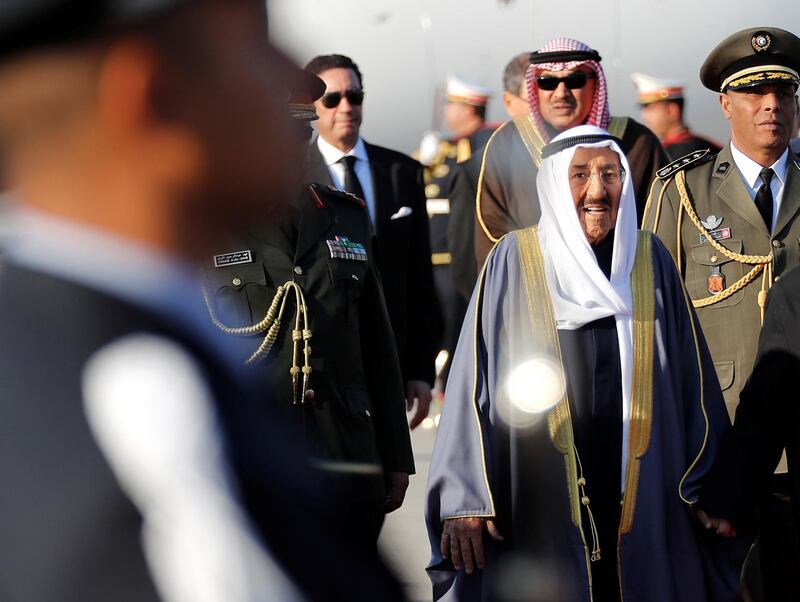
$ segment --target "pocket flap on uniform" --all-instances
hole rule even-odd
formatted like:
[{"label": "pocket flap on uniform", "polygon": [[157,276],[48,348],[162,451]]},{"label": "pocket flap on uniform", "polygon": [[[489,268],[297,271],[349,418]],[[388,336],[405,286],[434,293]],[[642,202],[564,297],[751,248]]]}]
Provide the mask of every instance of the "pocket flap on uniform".
[{"label": "pocket flap on uniform", "polygon": [[347,387],[345,391],[346,400],[348,407],[353,414],[358,415],[370,421],[372,418],[372,413],[369,395],[366,389],[355,387]]},{"label": "pocket flap on uniform", "polygon": [[215,268],[206,270],[207,277],[209,284],[214,292],[216,292],[223,288],[227,287],[239,290],[248,284],[257,284],[263,286],[267,285],[266,275],[263,266],[258,263],[254,263]]},{"label": "pocket flap on uniform", "polygon": [[329,266],[331,276],[334,282],[344,280],[350,281],[356,283],[363,283],[366,275],[367,264],[361,261],[341,259],[330,259]]},{"label": "pocket flap on uniform", "polygon": [[[692,246],[691,251],[691,257],[694,262],[698,264],[711,266],[718,265],[722,265],[733,260],[722,254],[709,244],[705,243]],[[726,240],[720,244],[735,253],[741,253],[742,249],[742,240]]]},{"label": "pocket flap on uniform", "polygon": [[734,361],[723,361],[714,363],[720,386],[723,391],[729,389],[733,383],[735,374]]}]

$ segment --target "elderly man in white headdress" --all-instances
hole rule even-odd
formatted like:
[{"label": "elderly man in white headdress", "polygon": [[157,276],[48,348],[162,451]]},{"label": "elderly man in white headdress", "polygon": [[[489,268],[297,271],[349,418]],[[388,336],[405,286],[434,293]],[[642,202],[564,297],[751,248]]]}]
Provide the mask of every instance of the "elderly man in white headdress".
[{"label": "elderly man in white headdress", "polygon": [[[744,545],[729,522],[701,499],[701,484],[712,467],[720,442],[730,425],[706,345],[671,258],[657,239],[636,228],[636,208],[627,161],[618,139],[595,126],[581,126],[562,133],[543,149],[543,162],[536,181],[543,214],[539,226],[507,234],[492,251],[476,286],[455,356],[429,475],[427,518],[433,554],[429,569],[436,599],[482,600],[497,594],[492,585],[511,583],[526,600],[631,600],[701,602],[734,599]],[[529,579],[531,571],[484,574],[483,567],[527,566],[503,561],[503,554],[527,554],[550,563],[551,579]]]}]

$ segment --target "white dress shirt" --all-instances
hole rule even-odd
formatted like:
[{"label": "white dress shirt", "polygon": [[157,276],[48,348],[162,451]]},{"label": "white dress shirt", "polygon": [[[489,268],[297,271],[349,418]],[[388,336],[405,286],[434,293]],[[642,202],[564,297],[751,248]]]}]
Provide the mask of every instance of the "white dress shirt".
[{"label": "white dress shirt", "polygon": [[344,191],[345,167],[340,161],[344,156],[353,156],[357,159],[355,163],[354,170],[363,190],[371,221],[375,225],[376,215],[376,210],[374,190],[367,152],[363,139],[359,138],[355,146],[349,152],[344,152],[329,143],[319,136],[317,142],[319,150],[329,170],[334,186]]},{"label": "white dress shirt", "polygon": [[[763,167],[743,153],[731,142],[731,151],[735,162],[751,199],[755,200],[756,195],[763,183],[760,177],[760,173]],[[771,167],[775,174],[771,181],[771,188],[773,200],[772,222],[770,232],[775,226],[784,190],[788,166],[788,147],[780,157]]]}]

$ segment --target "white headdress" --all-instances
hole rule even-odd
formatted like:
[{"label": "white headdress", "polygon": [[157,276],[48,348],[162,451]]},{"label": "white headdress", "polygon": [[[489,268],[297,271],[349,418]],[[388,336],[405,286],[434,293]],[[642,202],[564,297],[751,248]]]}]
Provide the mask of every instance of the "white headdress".
[{"label": "white headdress", "polygon": [[[625,473],[631,405],[633,365],[633,339],[632,296],[630,278],[636,253],[637,237],[636,206],[628,162],[619,142],[606,131],[596,127],[583,125],[563,132],[544,150],[544,158],[537,177],[537,187],[541,210],[539,229],[545,267],[545,274],[558,330],[573,330],[604,317],[615,316],[619,343],[623,394],[623,480]],[[610,279],[604,275],[597,262],[596,257],[581,227],[569,183],[569,166],[578,147],[609,147],[617,153],[625,173],[615,229]]]}]

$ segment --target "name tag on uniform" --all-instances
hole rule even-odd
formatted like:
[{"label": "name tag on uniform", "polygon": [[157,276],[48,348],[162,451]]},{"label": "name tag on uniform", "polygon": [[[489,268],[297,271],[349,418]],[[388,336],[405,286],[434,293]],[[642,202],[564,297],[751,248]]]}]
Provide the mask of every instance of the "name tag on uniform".
[{"label": "name tag on uniform", "polygon": [[235,252],[227,253],[214,256],[214,265],[218,268],[242,264],[251,263],[253,260],[251,250],[244,250]]},{"label": "name tag on uniform", "polygon": [[356,261],[367,261],[367,253],[365,248],[362,244],[353,242],[346,237],[337,236],[334,240],[327,240],[326,243],[329,249],[331,258],[338,259],[342,259]]},{"label": "name tag on uniform", "polygon": [[[731,237],[731,229],[727,227],[709,232],[714,241],[718,241],[732,238]],[[705,234],[700,234],[700,243],[705,244],[709,241]]]}]

